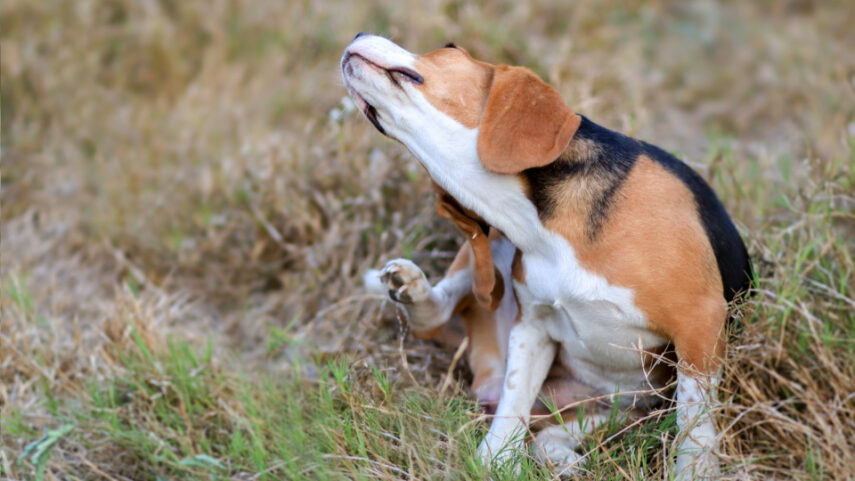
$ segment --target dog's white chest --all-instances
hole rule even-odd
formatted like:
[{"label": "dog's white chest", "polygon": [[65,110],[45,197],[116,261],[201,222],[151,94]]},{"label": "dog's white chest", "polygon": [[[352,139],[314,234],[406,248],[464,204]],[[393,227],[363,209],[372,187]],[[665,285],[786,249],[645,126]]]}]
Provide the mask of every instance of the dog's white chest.
[{"label": "dog's white chest", "polygon": [[551,339],[561,345],[561,359],[578,371],[583,364],[597,372],[606,371],[624,372],[641,368],[643,363],[639,348],[649,348],[661,345],[666,341],[648,329],[644,315],[633,303],[633,293],[628,289],[611,285],[603,278],[585,270],[575,262],[553,262],[533,256],[527,256],[524,260],[526,275],[525,283],[514,284],[523,310],[523,322],[533,322],[546,331]]}]

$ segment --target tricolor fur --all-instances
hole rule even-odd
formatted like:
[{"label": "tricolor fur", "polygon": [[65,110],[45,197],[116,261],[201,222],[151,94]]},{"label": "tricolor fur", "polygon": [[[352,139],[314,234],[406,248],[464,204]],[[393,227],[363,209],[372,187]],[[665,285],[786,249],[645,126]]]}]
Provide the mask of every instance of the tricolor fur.
[{"label": "tricolor fur", "polygon": [[[650,381],[647,370],[652,355],[671,343],[679,358],[677,409],[681,435],[676,470],[683,479],[715,473],[715,430],[707,412],[714,400],[713,389],[723,347],[727,304],[736,293],[748,287],[750,266],[744,245],[720,202],[703,180],[683,163],[660,149],[609,130],[573,112],[555,91],[527,69],[479,62],[459,47],[444,48],[419,57],[378,36],[358,36],[345,52],[341,65],[345,84],[358,105],[380,131],[404,144],[418,159],[441,189],[473,215],[501,233],[517,249],[512,268],[513,288],[520,314],[509,335],[501,396],[492,426],[480,448],[485,460],[492,460],[522,438],[532,407],[555,360],[575,382],[591,393],[642,390]],[[545,458],[557,463],[572,462],[574,444],[552,429],[544,430]]]}]

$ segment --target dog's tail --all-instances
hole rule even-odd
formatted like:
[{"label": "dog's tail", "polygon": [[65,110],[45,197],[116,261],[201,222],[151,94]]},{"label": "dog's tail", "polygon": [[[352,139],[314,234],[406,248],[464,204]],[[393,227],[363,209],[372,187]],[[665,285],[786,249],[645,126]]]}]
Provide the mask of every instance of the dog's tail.
[{"label": "dog's tail", "polygon": [[368,269],[363,277],[363,283],[366,291],[371,294],[375,294],[384,296],[387,295],[387,287],[385,287],[380,277],[381,271],[376,269]]}]

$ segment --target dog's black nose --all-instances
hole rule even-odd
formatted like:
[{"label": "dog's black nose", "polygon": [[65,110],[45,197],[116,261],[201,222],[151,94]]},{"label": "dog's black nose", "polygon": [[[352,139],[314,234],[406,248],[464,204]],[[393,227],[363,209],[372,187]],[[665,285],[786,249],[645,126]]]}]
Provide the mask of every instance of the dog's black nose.
[{"label": "dog's black nose", "polygon": [[354,41],[355,40],[361,37],[361,36],[368,35],[364,32],[360,32],[354,37]]}]

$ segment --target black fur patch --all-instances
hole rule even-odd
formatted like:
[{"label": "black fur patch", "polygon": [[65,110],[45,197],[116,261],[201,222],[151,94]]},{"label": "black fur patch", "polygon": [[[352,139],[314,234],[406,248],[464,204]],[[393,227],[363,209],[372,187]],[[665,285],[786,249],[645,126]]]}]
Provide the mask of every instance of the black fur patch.
[{"label": "black fur patch", "polygon": [[[615,197],[639,156],[643,154],[665,167],[672,174],[683,182],[692,191],[699,217],[713,250],[722,279],[725,299],[729,302],[739,293],[749,290],[752,270],[746,247],[723,206],[707,183],[692,169],[672,155],[657,147],[631,138],[598,125],[581,115],[582,120],[572,142],[590,142],[592,148],[582,150],[585,155],[573,157],[564,154],[547,166],[525,170],[522,174],[531,186],[531,198],[542,221],[554,216],[561,190],[567,187],[565,183],[577,176],[587,176],[586,183],[592,190],[593,202],[589,207],[585,230],[586,237],[593,242],[604,225]],[[567,150],[573,155],[579,153],[571,148]]]},{"label": "black fur patch", "polygon": [[748,291],[753,275],[752,268],[747,250],[734,224],[712,189],[701,176],[680,160],[658,147],[643,142],[646,155],[663,166],[685,184],[693,194],[700,219],[714,252],[723,283],[725,299],[730,302],[739,294]]},{"label": "black fur patch", "polygon": [[523,172],[532,187],[532,199],[542,220],[552,216],[556,207],[556,199],[565,182],[576,176],[586,176],[596,191],[586,224],[586,235],[591,242],[595,240],[603,225],[614,197],[643,149],[643,143],[602,127],[580,115],[582,120],[574,138],[574,142],[589,142],[597,146],[585,158],[569,158],[563,155],[552,163],[544,167],[529,169]]}]

